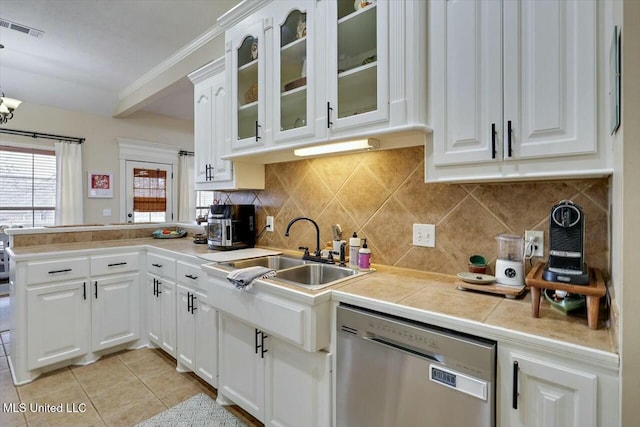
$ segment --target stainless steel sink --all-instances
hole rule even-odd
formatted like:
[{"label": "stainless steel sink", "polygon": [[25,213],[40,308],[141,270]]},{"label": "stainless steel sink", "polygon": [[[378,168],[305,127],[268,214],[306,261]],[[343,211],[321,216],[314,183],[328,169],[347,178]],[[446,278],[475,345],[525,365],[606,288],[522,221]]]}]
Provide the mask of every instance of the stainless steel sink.
[{"label": "stainless steel sink", "polygon": [[260,266],[270,268],[276,270],[281,270],[302,265],[308,262],[299,258],[294,258],[283,256],[266,256],[264,257],[254,258],[225,263],[227,265],[235,269],[237,269],[255,266]]},{"label": "stainless steel sink", "polygon": [[364,273],[362,272],[329,264],[311,263],[276,272],[275,280],[295,285],[314,290],[333,285],[342,281]]},{"label": "stainless steel sink", "polygon": [[305,288],[306,289],[315,290],[330,286],[340,282],[367,273],[360,271],[351,269],[332,264],[324,264],[312,261],[280,255],[278,256],[269,256],[247,259],[219,264],[231,270],[257,266],[267,267],[276,270],[276,276],[271,280]]}]

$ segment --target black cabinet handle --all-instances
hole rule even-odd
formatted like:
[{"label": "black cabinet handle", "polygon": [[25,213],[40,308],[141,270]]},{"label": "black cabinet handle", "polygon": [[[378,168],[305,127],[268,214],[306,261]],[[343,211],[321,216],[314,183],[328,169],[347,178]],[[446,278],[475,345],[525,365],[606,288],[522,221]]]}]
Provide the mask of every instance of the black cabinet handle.
[{"label": "black cabinet handle", "polygon": [[191,293],[189,292],[187,292],[187,311],[190,312],[191,312],[191,306],[192,302],[191,297]]},{"label": "black cabinet handle", "polygon": [[330,102],[327,102],[327,128],[331,128],[331,127],[333,123],[331,120],[331,111],[333,111],[333,108],[330,107]]},{"label": "black cabinet handle", "polygon": [[98,283],[96,280],[94,283],[94,293],[96,300],[98,297]]},{"label": "black cabinet handle", "polygon": [[255,138],[256,142],[260,140],[262,138],[259,135],[259,129],[261,126],[259,125],[257,119],[255,122]]},{"label": "black cabinet handle", "polygon": [[159,286],[161,283],[162,282],[158,279],[157,278],[156,291],[156,296],[159,296],[162,292],[159,287]]},{"label": "black cabinet handle", "polygon": [[194,276],[189,274],[187,274],[184,276],[193,280],[197,280],[198,278],[198,276]]},{"label": "black cabinet handle", "polygon": [[86,300],[86,282],[83,282],[83,299]]},{"label": "black cabinet handle", "polygon": [[256,355],[258,352],[259,347],[260,349],[259,342],[259,335],[262,333],[257,329],[255,329],[255,351]]},{"label": "black cabinet handle", "polygon": [[162,268],[162,265],[160,264],[152,263],[152,265],[153,267]]},{"label": "black cabinet handle", "polygon": [[491,127],[491,140],[492,146],[491,150],[492,159],[495,159],[496,155],[496,124],[492,122]]},{"label": "black cabinet handle", "polygon": [[112,263],[108,264],[108,267],[120,266],[125,265],[128,263],[126,262],[121,262],[117,263]]},{"label": "black cabinet handle", "polygon": [[262,332],[261,333],[261,358],[264,359],[264,354],[268,351],[265,346],[264,339],[269,337],[268,336]]},{"label": "black cabinet handle", "polygon": [[195,307],[195,300],[198,298],[194,295],[196,294],[191,294],[191,314],[194,314],[194,311],[197,310],[197,307]]},{"label": "black cabinet handle", "polygon": [[508,154],[508,157],[512,157],[512,123],[509,119],[508,123],[507,128]]},{"label": "black cabinet handle", "polygon": [[153,292],[154,296],[157,296],[156,279],[154,277],[153,282]]},{"label": "black cabinet handle", "polygon": [[66,269],[50,271],[47,273],[51,274],[54,274],[68,272],[72,271],[72,269],[68,268],[70,269]]},{"label": "black cabinet handle", "polygon": [[518,408],[518,378],[519,366],[518,361],[514,361],[513,364],[513,374],[512,405],[513,409],[517,410]]}]

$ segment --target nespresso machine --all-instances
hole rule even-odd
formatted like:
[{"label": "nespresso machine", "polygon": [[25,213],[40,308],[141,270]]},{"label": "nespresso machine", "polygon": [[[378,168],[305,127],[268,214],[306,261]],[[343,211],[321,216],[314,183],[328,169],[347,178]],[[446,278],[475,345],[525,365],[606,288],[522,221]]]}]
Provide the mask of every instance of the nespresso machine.
[{"label": "nespresso machine", "polygon": [[549,224],[549,260],[543,271],[543,279],[548,281],[561,282],[582,285],[587,285],[589,281],[588,270],[584,258],[585,217],[581,208],[569,200],[562,200],[551,208]]}]

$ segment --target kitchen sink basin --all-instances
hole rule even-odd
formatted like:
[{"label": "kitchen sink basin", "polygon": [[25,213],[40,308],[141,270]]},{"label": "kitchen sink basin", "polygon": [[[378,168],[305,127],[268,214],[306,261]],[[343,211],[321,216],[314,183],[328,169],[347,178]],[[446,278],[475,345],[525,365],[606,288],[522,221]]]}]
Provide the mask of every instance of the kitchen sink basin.
[{"label": "kitchen sink basin", "polygon": [[303,265],[309,262],[298,258],[294,258],[283,256],[265,256],[263,257],[247,259],[226,263],[225,264],[235,269],[246,268],[248,267],[259,266],[270,268],[276,270],[283,270],[289,268]]},{"label": "kitchen sink basin", "polygon": [[308,289],[319,289],[336,284],[343,280],[354,277],[363,273],[362,272],[329,264],[313,263],[310,263],[276,272],[275,280],[295,285],[304,287]]},{"label": "kitchen sink basin", "polygon": [[276,256],[266,256],[223,263],[220,265],[229,269],[238,269],[256,266],[265,267],[276,270],[276,276],[270,280],[296,286],[302,287],[306,289],[315,290],[330,286],[340,282],[367,273],[365,272],[351,269],[332,264],[325,264],[313,261],[300,259],[287,256],[278,255]]}]

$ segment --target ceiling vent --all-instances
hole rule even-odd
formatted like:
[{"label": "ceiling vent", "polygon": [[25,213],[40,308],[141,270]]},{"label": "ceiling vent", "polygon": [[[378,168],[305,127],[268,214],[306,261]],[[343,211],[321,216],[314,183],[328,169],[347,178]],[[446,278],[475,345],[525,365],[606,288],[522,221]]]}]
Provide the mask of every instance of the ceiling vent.
[{"label": "ceiling vent", "polygon": [[0,28],[5,28],[15,30],[20,32],[26,34],[39,38],[43,36],[44,32],[40,30],[10,21],[0,18]]}]

